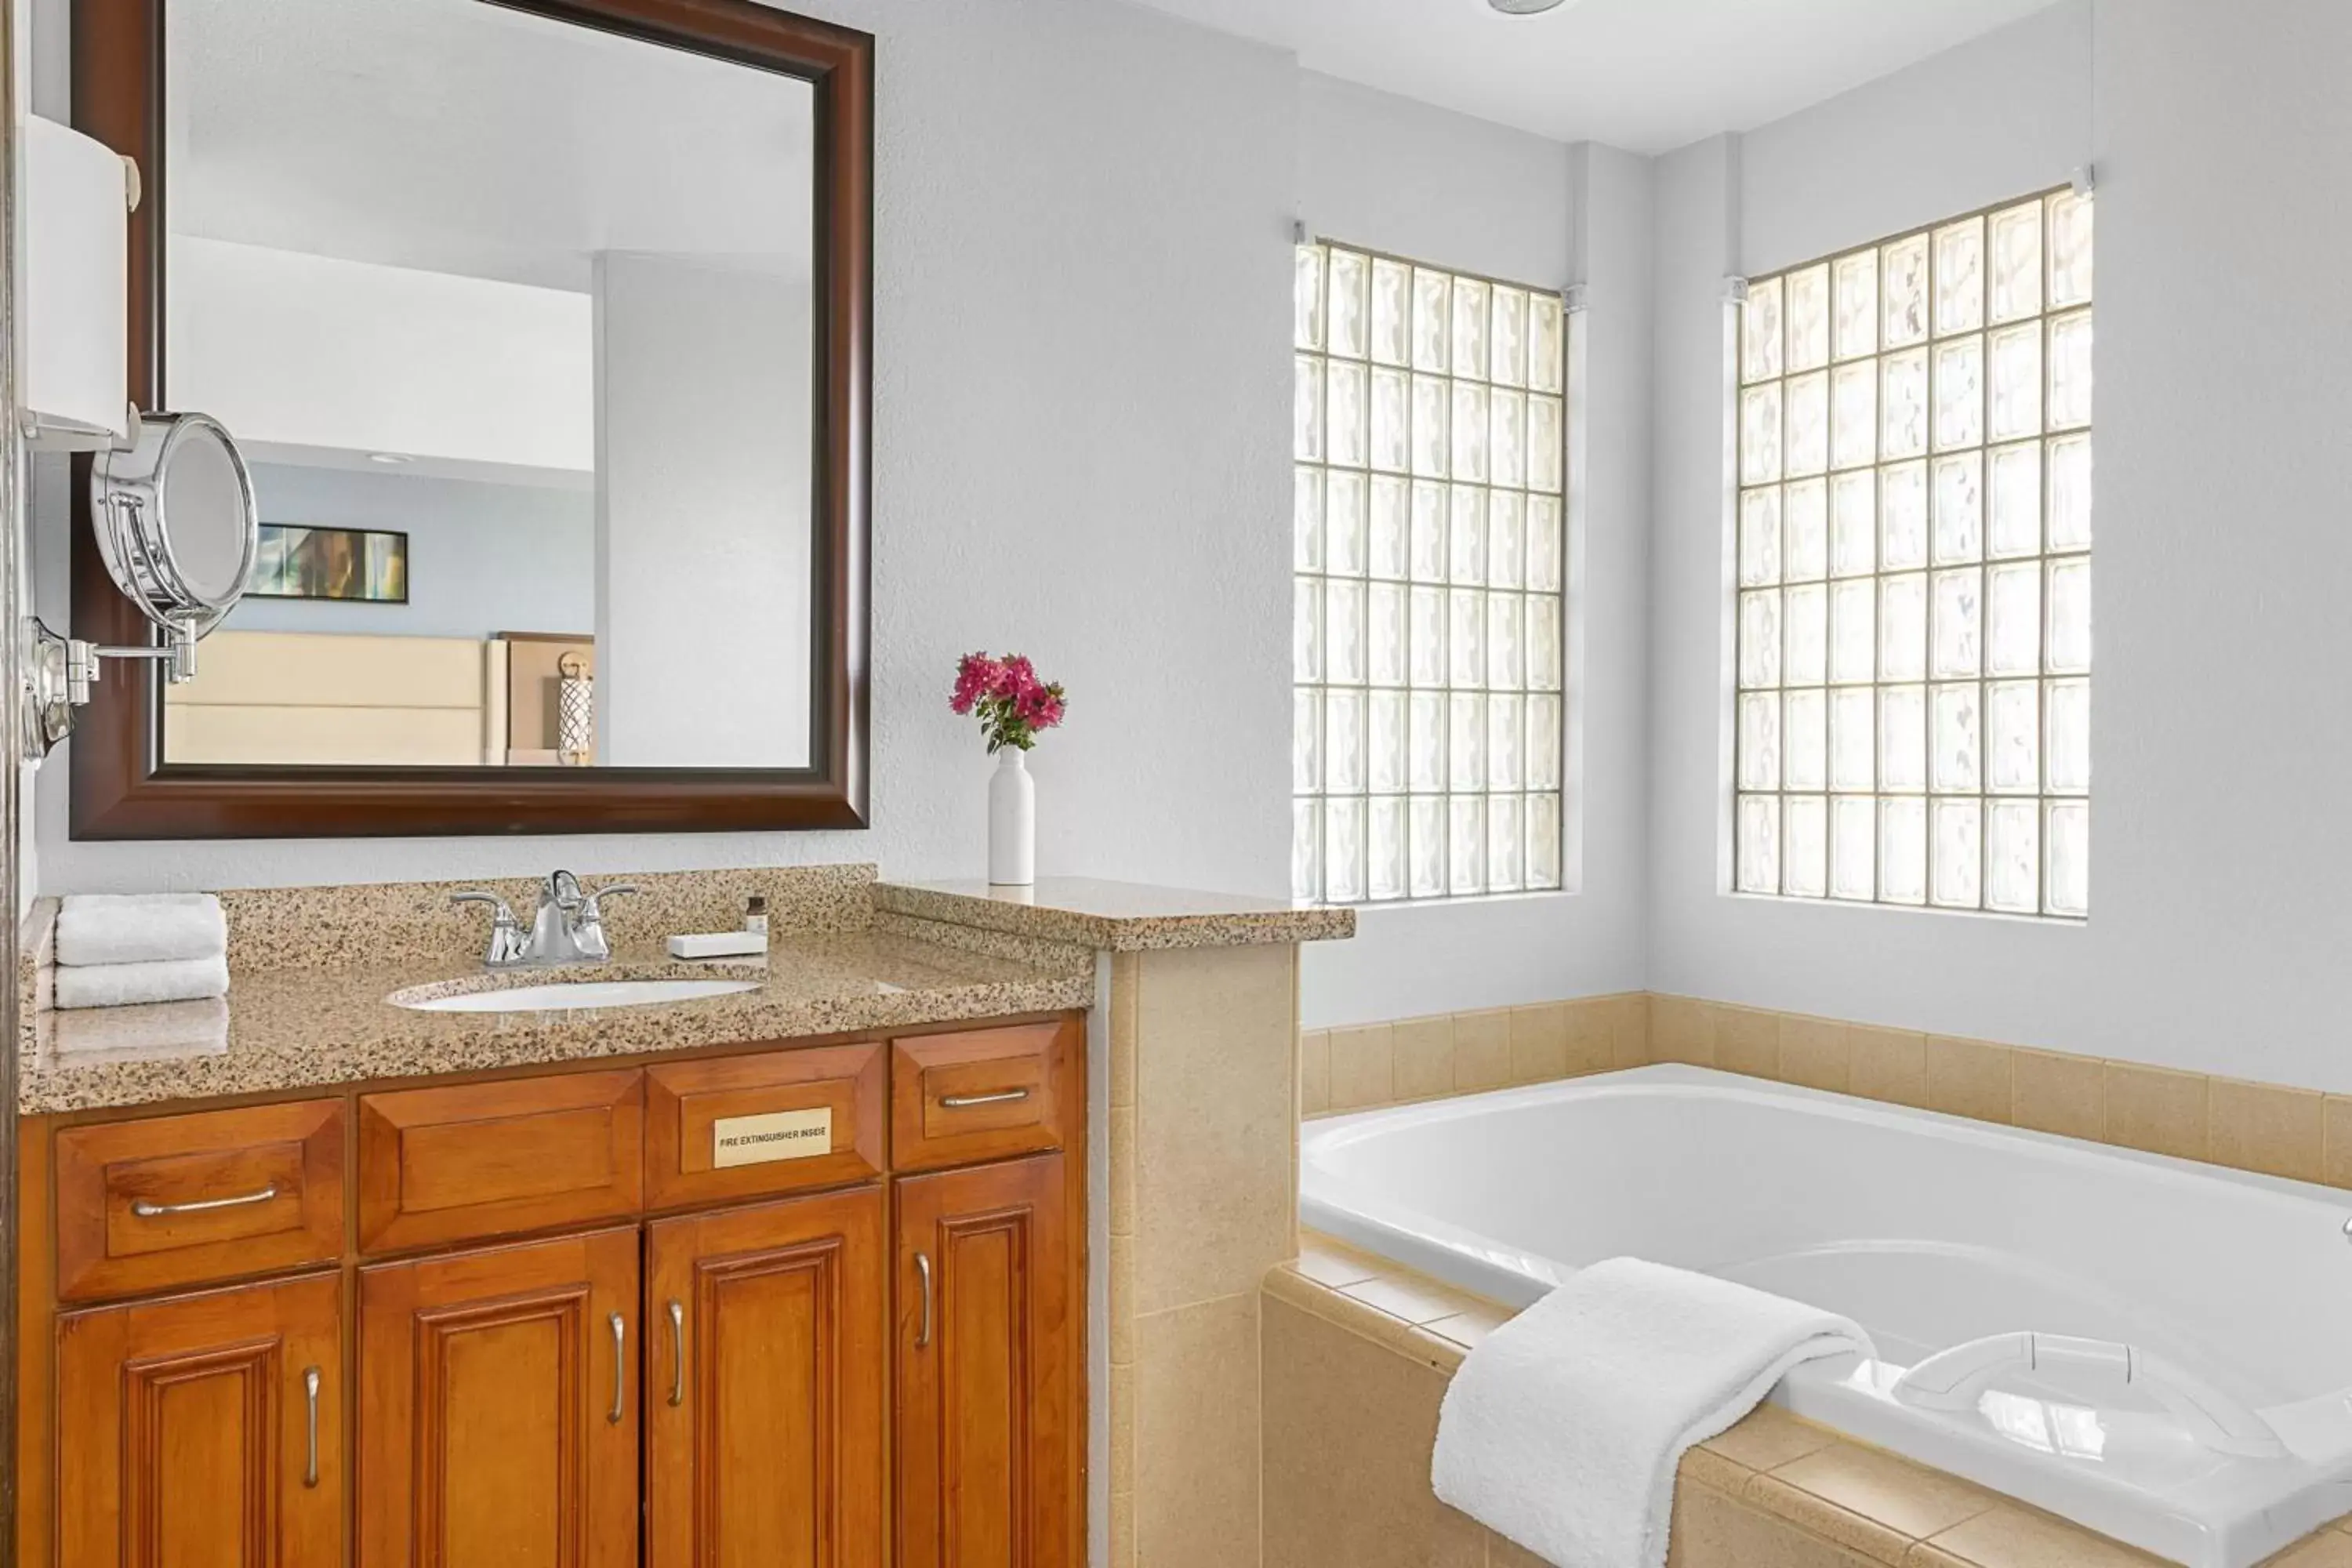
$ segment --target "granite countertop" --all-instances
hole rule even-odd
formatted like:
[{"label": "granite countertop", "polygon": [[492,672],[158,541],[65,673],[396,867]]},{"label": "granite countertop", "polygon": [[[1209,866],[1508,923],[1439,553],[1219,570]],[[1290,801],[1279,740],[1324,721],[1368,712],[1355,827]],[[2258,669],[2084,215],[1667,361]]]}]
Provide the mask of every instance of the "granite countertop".
[{"label": "granite countertop", "polygon": [[1297,942],[1350,938],[1356,930],[1354,910],[1081,878],[1046,878],[1026,888],[999,887],[978,881],[877,883],[872,890],[876,908],[889,913],[1116,952]]},{"label": "granite countertop", "polygon": [[[673,962],[656,945],[625,946],[610,964],[488,975],[478,967],[420,954],[371,968],[264,967],[236,970],[227,1001],[35,1014],[20,1067],[19,1111],[38,1114],[340,1085],[361,1081],[623,1056],[742,1041],[802,1037],[1091,1005],[1096,984],[1089,954],[1033,942],[1011,957],[910,933],[910,926],[879,925],[864,931],[777,934],[766,960]],[[761,980],[756,990],[689,1001],[567,1012],[436,1014],[387,1002],[394,992],[441,993],[520,985],[677,977]]]}]

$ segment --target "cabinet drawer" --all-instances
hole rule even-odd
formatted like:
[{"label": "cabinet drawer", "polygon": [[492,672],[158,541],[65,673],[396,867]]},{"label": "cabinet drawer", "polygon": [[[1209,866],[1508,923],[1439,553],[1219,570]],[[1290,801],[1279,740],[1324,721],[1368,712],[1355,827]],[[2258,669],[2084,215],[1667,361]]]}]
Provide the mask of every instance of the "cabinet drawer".
[{"label": "cabinet drawer", "polygon": [[75,1127],[56,1136],[58,1289],[60,1300],[79,1300],[146,1292],[336,1260],[342,1253],[345,1125],[341,1101],[322,1100]]},{"label": "cabinet drawer", "polygon": [[660,1065],[647,1069],[646,1203],[656,1208],[859,1182],[879,1174],[885,1161],[887,1058],[881,1045],[869,1043]]},{"label": "cabinet drawer", "polygon": [[639,1207],[642,1181],[643,1074],[632,1069],[369,1095],[358,1102],[358,1233],[362,1250],[394,1250],[631,1215]]},{"label": "cabinet drawer", "polygon": [[893,1042],[892,1162],[898,1170],[919,1170],[1056,1149],[1070,1140],[1070,1122],[1084,1112],[1076,1025],[1066,1021],[901,1038]]}]

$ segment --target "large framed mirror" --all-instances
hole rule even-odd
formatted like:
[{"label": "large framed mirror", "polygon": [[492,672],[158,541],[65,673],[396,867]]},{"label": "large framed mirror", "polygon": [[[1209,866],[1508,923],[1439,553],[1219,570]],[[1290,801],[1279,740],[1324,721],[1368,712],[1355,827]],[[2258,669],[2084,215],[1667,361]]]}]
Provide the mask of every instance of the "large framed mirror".
[{"label": "large framed mirror", "polygon": [[[86,839],[863,826],[866,816],[873,39],[748,0],[73,0],[76,124],[139,162],[144,195],[131,220],[130,388],[140,407],[207,414],[235,436],[251,475],[261,530],[248,595],[205,639],[193,679],[109,669],[72,739],[72,834]],[[148,625],[110,583],[77,479],[72,570],[73,635],[110,644],[149,641]]]}]

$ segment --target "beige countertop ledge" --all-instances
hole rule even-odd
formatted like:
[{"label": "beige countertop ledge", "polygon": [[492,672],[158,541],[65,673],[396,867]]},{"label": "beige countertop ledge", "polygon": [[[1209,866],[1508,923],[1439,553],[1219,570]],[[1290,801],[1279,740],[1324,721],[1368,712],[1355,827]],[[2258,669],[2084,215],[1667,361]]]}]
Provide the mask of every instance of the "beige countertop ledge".
[{"label": "beige countertop ledge", "polygon": [[[25,1115],[82,1111],[640,1054],[748,1041],[809,1037],[1090,1006],[1096,998],[1093,949],[1122,951],[1303,942],[1352,934],[1353,911],[1085,879],[1053,879],[1019,893],[982,884],[878,884],[873,866],[851,865],[588,878],[592,883],[626,879],[644,889],[607,912],[616,956],[611,964],[487,974],[478,964],[484,917],[452,912],[446,882],[226,891],[232,981],[227,1001],[58,1012],[49,1007],[51,900],[38,900],[19,962],[25,1013],[17,1104]],[[389,1002],[390,995],[576,982],[679,977],[761,979],[757,990],[656,1005],[507,1014],[423,1012]],[[666,933],[728,928],[751,892],[765,895],[774,914],[768,958],[687,963],[666,957]],[[529,882],[491,884],[528,915]]]},{"label": "beige countertop ledge", "polygon": [[1354,910],[1082,878],[1047,878],[1027,888],[1001,887],[977,881],[879,883],[874,890],[877,908],[887,912],[1108,951],[1127,952],[1349,939],[1356,929]]}]

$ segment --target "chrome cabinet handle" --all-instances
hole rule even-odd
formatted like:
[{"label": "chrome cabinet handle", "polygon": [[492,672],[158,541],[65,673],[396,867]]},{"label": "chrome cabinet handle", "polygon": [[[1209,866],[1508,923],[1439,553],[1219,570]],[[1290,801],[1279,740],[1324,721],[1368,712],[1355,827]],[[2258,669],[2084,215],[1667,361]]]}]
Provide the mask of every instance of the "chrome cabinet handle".
[{"label": "chrome cabinet handle", "polygon": [[315,1365],[304,1369],[303,1379],[306,1394],[307,1415],[307,1459],[303,1485],[307,1488],[315,1488],[319,1483],[319,1397],[321,1381],[320,1368]]},{"label": "chrome cabinet handle", "polygon": [[668,1402],[673,1408],[683,1404],[685,1368],[685,1349],[682,1303],[673,1298],[667,1305],[673,1331],[674,1350],[673,1383]]},{"label": "chrome cabinet handle", "polygon": [[625,1326],[623,1315],[614,1311],[608,1319],[614,1347],[614,1391],[612,1405],[608,1413],[608,1423],[618,1425],[625,1417]]},{"label": "chrome cabinet handle", "polygon": [[943,1097],[940,1102],[942,1108],[952,1110],[1026,1100],[1031,1094],[1030,1089],[1024,1088],[980,1094]]},{"label": "chrome cabinet handle", "polygon": [[264,1203],[278,1197],[278,1190],[273,1183],[254,1193],[222,1198],[159,1205],[143,1199],[135,1200],[131,1205],[131,1213],[138,1217],[149,1218],[212,1211]]},{"label": "chrome cabinet handle", "polygon": [[933,1274],[931,1262],[927,1254],[918,1250],[914,1258],[920,1288],[920,1312],[916,1344],[917,1349],[928,1348],[931,1342],[933,1320]]}]

